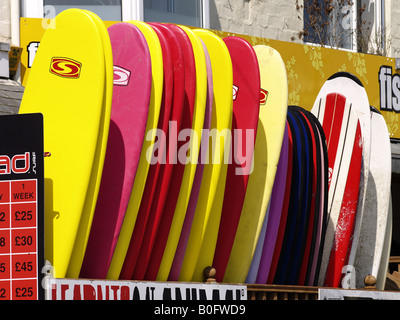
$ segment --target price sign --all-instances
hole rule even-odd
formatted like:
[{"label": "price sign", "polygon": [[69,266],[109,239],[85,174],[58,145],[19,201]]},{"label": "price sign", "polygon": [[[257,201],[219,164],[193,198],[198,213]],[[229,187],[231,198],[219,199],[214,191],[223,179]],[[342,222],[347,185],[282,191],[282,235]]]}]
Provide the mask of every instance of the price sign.
[{"label": "price sign", "polygon": [[0,116],[0,249],[0,300],[35,300],[44,298],[44,291],[41,285],[41,269],[44,264],[44,231],[43,227],[44,211],[43,196],[44,192],[43,147],[43,118],[41,114],[14,115]]}]

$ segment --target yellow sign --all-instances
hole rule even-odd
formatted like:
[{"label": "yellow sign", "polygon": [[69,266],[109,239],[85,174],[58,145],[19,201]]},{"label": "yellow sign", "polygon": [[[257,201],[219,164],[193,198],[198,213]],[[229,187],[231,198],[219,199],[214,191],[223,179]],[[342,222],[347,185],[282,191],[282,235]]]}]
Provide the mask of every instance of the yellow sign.
[{"label": "yellow sign", "polygon": [[[261,44],[273,47],[281,54],[286,66],[289,90],[289,104],[300,106],[308,110],[312,108],[315,99],[321,87],[328,78],[333,74],[340,71],[345,71],[353,74],[359,78],[365,87],[371,105],[380,110],[386,121],[389,131],[390,138],[400,139],[399,115],[400,109],[400,78],[395,69],[395,59],[386,57],[326,48],[318,46],[300,44],[238,34],[234,34],[221,31],[211,30],[221,37],[234,35],[245,39],[253,45]],[[34,58],[39,46],[41,38],[47,27],[57,27],[49,24],[49,19],[21,18],[21,45],[23,49],[21,60],[21,73],[23,86],[26,83]],[[106,27],[117,22],[105,21]]]},{"label": "yellow sign", "polygon": [[11,46],[11,49],[9,53],[9,67],[10,75],[13,76],[17,71],[20,61],[21,55],[23,50],[21,47]]}]

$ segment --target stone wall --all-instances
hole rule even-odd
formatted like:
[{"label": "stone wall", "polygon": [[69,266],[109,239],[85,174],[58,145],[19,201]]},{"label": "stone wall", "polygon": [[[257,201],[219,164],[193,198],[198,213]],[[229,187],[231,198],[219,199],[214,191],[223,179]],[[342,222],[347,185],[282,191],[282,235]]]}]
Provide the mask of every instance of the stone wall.
[{"label": "stone wall", "polygon": [[294,37],[296,42],[300,42],[296,34],[302,29],[303,22],[297,18],[297,13],[295,4],[295,0],[288,1],[272,0],[210,0],[210,28],[224,31],[274,39],[278,40],[289,41]]},{"label": "stone wall", "polygon": [[0,3],[0,42],[3,42],[10,43],[11,39],[11,32],[10,13],[11,10],[10,5],[10,1],[8,0],[1,0]]}]

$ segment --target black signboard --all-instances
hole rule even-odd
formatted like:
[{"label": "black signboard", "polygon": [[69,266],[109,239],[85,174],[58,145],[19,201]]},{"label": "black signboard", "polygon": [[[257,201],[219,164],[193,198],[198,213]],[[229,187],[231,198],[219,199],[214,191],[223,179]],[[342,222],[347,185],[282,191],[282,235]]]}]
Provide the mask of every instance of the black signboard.
[{"label": "black signboard", "polygon": [[41,284],[41,273],[44,263],[44,181],[43,118],[42,114],[0,115],[0,300],[31,300],[44,299],[44,290]]}]

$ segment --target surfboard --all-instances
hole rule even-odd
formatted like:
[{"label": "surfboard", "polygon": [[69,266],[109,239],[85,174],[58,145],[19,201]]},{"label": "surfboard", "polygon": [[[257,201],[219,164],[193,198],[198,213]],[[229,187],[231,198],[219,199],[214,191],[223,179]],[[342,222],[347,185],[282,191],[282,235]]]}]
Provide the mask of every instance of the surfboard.
[{"label": "surfboard", "polygon": [[248,283],[255,283],[266,284],[271,264],[277,238],[282,212],[284,201],[286,186],[288,166],[289,145],[288,129],[286,124],[280,157],[278,164],[276,175],[268,209],[268,214],[263,222],[266,223],[264,236],[260,236],[259,240],[260,246],[260,254],[259,263],[255,262],[255,278],[251,279],[248,274],[246,281]]},{"label": "surfboard", "polygon": [[171,183],[172,176],[177,166],[177,158],[178,134],[182,128],[184,103],[185,83],[184,57],[177,37],[166,26],[156,23],[151,23],[151,27],[155,30],[160,38],[165,38],[166,45],[170,48],[173,68],[173,86],[172,107],[168,131],[166,135],[166,147],[165,164],[161,165],[160,172],[156,183],[150,211],[149,217],[132,278],[136,280],[149,279],[146,274],[152,252],[154,248],[159,228],[165,228],[162,226],[163,212],[168,194],[169,188],[172,188]]},{"label": "surfboard", "polygon": [[306,248],[307,239],[312,237],[312,227],[309,233],[308,231],[310,226],[313,227],[313,220],[309,220],[313,217],[310,211],[311,199],[312,201],[313,171],[313,133],[307,124],[305,119],[296,107],[292,110],[300,125],[300,130],[302,130],[304,139],[304,146],[303,150],[304,156],[304,166],[302,203],[301,203],[299,220],[294,249],[291,259],[288,280],[288,284],[298,284],[299,275]]},{"label": "surfboard", "polygon": [[[257,276],[260,265],[262,252],[263,248],[263,240],[265,239],[268,222],[270,207],[270,202],[269,202],[260,233],[252,260],[247,276],[245,282],[249,284],[253,284],[256,283]],[[272,197],[272,192],[271,195]]]},{"label": "surfboard", "polygon": [[[371,151],[369,173],[367,188],[367,193],[359,244],[354,267],[356,271],[356,288],[364,288],[364,278],[369,274],[374,276],[378,283],[379,272],[379,268],[382,258],[386,233],[389,210],[391,179],[391,149],[388,129],[385,121],[381,114],[378,110],[371,106]],[[380,278],[380,283],[385,283]],[[386,272],[382,275],[386,278]]]},{"label": "surfboard", "polygon": [[281,249],[279,260],[274,279],[274,283],[279,284],[293,284],[289,280],[291,269],[291,262],[294,264],[298,261],[293,259],[296,243],[302,242],[301,235],[305,225],[301,223],[304,218],[303,207],[304,199],[307,195],[307,190],[306,183],[307,177],[305,173],[306,159],[306,153],[308,153],[308,149],[305,142],[308,137],[305,137],[299,121],[290,107],[287,114],[288,123],[291,128],[293,143],[292,182],[289,203],[285,232]]},{"label": "surfboard", "polygon": [[203,269],[212,263],[219,224],[220,214],[212,215],[213,210],[218,210],[218,206],[222,206],[223,195],[225,187],[227,164],[224,160],[224,156],[229,152],[229,136],[232,119],[232,89],[233,85],[232,64],[228,49],[222,39],[210,31],[197,29],[193,31],[206,45],[210,58],[212,69],[214,102],[212,112],[210,138],[207,150],[201,150],[202,157],[201,161],[205,162],[202,180],[195,213],[193,218],[191,231],[188,240],[179,278],[182,281],[203,281]]},{"label": "surfboard", "polygon": [[[55,277],[65,278],[86,202],[95,199],[95,194],[88,194],[94,199],[87,199],[86,195],[91,182],[95,181],[103,162],[101,149],[102,143],[99,137],[106,140],[108,131],[106,124],[109,120],[111,104],[108,88],[107,72],[113,61],[105,58],[113,53],[105,52],[106,48],[98,25],[86,12],[76,9],[69,9],[59,14],[53,22],[58,27],[47,29],[41,42],[41,49],[36,56],[20,107],[20,113],[41,112],[44,118],[44,149],[52,155],[45,158],[45,257],[54,267]],[[85,35],[80,31],[85,28]]]},{"label": "surfboard", "polygon": [[327,215],[328,193],[328,156],[326,140],[324,132],[322,127],[318,119],[313,116],[313,120],[314,124],[317,129],[317,135],[319,139],[320,150],[321,170],[321,189],[320,193],[319,214],[320,214],[317,227],[317,236],[315,242],[315,246],[314,250],[313,259],[311,266],[308,283],[311,286],[316,286],[318,279],[322,255],[322,251],[324,244],[324,238],[327,222]]},{"label": "surfboard", "polygon": [[[156,280],[160,281],[164,281],[168,280],[171,268],[182,232],[183,226],[192,192],[192,187],[195,186],[195,177],[197,169],[198,159],[200,149],[201,131],[204,127],[207,98],[207,69],[205,53],[200,39],[188,28],[183,26],[167,25],[171,30],[175,30],[176,34],[181,34],[180,39],[191,48],[192,53],[189,52],[185,55],[185,65],[187,60],[191,61],[190,55],[193,56],[194,69],[185,71],[185,81],[191,78],[194,83],[193,98],[193,111],[192,132],[190,136],[190,144],[187,145],[190,152],[189,156],[185,162],[185,167],[180,190],[173,216],[173,218],[162,258]],[[186,99],[190,100],[190,92],[188,92]],[[189,55],[188,60],[186,56]]]},{"label": "surfboard", "polygon": [[[349,243],[349,238],[340,244],[335,238],[341,235],[341,229],[337,228],[339,217],[343,207],[348,206],[348,201],[344,197],[352,196],[351,201],[355,201],[355,206],[357,206],[358,190],[360,181],[360,175],[361,167],[359,172],[355,169],[349,170],[356,165],[361,165],[362,147],[361,129],[356,111],[352,108],[353,104],[348,101],[345,96],[337,93],[329,93],[314,105],[312,111],[318,118],[322,124],[327,140],[329,165],[329,181],[328,214],[329,218],[328,225],[325,236],[324,253],[321,265],[320,278],[325,278],[324,283],[332,286],[340,282],[341,272],[345,263],[343,260],[333,271],[336,250],[347,251]],[[348,215],[354,218],[356,213],[356,207],[352,206],[346,210],[354,210]],[[353,234],[352,229],[345,228],[343,235],[347,231],[347,238]],[[327,267],[330,268],[329,276],[325,277]],[[344,228],[346,220],[340,222]],[[354,157],[354,164],[350,163]],[[357,195],[354,200],[354,193],[357,193]],[[350,179],[347,177],[353,173]],[[349,185],[352,181],[355,185]],[[354,220],[348,223],[354,224]]]},{"label": "surfboard", "polygon": [[[161,167],[165,165],[167,148],[166,134],[168,133],[169,123],[172,111],[173,95],[173,69],[172,54],[165,37],[161,33],[157,28],[153,28],[149,25],[147,25],[154,33],[157,38],[162,50],[163,70],[163,91],[157,128],[164,136],[157,138],[157,142],[153,148],[152,153],[146,155],[146,161],[151,164],[149,168],[135,224],[120,275],[120,279],[131,279],[136,263],[142,243],[148,221],[151,219],[150,214],[151,208],[155,194],[158,179],[161,171]],[[152,158],[154,154],[158,155],[159,159],[154,156],[155,159]]]},{"label": "surfboard", "polygon": [[275,179],[276,169],[279,161],[286,121],[288,95],[287,78],[285,66],[279,53],[273,48],[261,45],[254,46],[260,68],[261,88],[260,108],[254,155],[254,169],[249,178],[246,194],[233,246],[224,277],[224,282],[244,282],[250,267],[264,219],[273,185]]},{"label": "surfboard", "polygon": [[[166,253],[165,251],[168,239],[170,234],[174,233],[173,237],[177,237],[180,232],[180,228],[175,228],[175,223],[171,231],[173,220],[182,219],[183,209],[175,215],[175,211],[181,191],[190,192],[193,183],[188,180],[188,175],[184,176],[185,171],[191,170],[195,171],[195,166],[190,165],[186,166],[186,164],[189,160],[187,152],[191,138],[192,123],[195,110],[196,80],[196,75],[194,55],[192,46],[187,34],[180,28],[176,26],[162,23],[162,27],[165,27],[175,35],[181,49],[183,58],[184,80],[184,97],[182,117],[180,128],[178,132],[179,136],[177,143],[175,165],[170,180],[169,186],[166,190],[166,197],[159,228],[157,234],[146,272],[146,279],[152,280],[156,280],[160,266],[164,253],[172,258],[174,253],[169,247]],[[169,269],[164,272],[163,280],[167,280]]]},{"label": "surfboard", "polygon": [[[355,112],[360,124],[362,148],[362,171],[359,189],[360,189],[358,203],[357,217],[354,227],[354,234],[349,256],[346,264],[353,265],[356,251],[358,244],[360,230],[366,194],[366,189],[368,178],[368,172],[370,153],[370,115],[368,97],[362,83],[353,75],[344,72],[340,72],[331,76],[324,84],[319,92],[313,107],[312,112],[316,114],[313,110],[317,110],[320,104],[321,98],[330,93],[336,93],[344,97],[348,100]],[[337,214],[332,215],[332,207],[336,213],[340,212],[340,200],[332,202],[333,196],[338,193],[339,199],[343,196],[344,192],[345,182],[336,183],[337,179],[341,180],[343,176],[338,177],[337,173],[345,174],[340,170],[335,170],[330,163],[329,169],[333,174],[329,184],[329,190],[331,183],[336,187],[329,191],[328,202],[328,214],[330,217],[330,221],[333,225],[328,226],[325,238],[325,248],[331,247],[333,237],[332,233],[336,230]],[[328,252],[324,254],[320,271],[320,284],[324,275]],[[328,157],[330,162],[334,161],[335,156],[333,155]],[[325,133],[328,145],[330,140],[329,135]],[[347,156],[346,160],[350,161],[351,154]],[[338,169],[341,165],[339,162],[336,165]],[[322,124],[322,118],[318,118]],[[334,135],[333,138],[338,139]],[[330,249],[324,250],[324,252]]]},{"label": "surfboard", "polygon": [[390,195],[389,203],[388,214],[386,229],[384,242],[380,265],[379,267],[376,285],[377,290],[384,290],[385,288],[389,262],[391,248],[392,234],[393,223],[392,200],[392,196]]},{"label": "surfboard", "polygon": [[136,221],[150,166],[150,164],[147,160],[146,153],[152,154],[156,138],[156,128],[157,130],[160,115],[163,86],[164,73],[163,68],[163,56],[160,42],[156,33],[150,26],[143,22],[137,21],[128,21],[138,27],[145,37],[148,45],[151,59],[151,70],[152,74],[151,93],[148,115],[146,126],[146,137],[143,144],[132,190],[127,209],[107,275],[107,279],[118,279],[120,275],[129,246]]},{"label": "surfboard", "polygon": [[221,282],[223,278],[235,236],[247,187],[249,176],[252,170],[253,154],[258,122],[258,118],[260,103],[259,95],[260,89],[260,70],[256,54],[252,46],[245,40],[239,37],[231,36],[223,39],[229,51],[232,60],[233,80],[232,144],[231,153],[233,158],[228,167],[224,197],[222,207],[220,225],[212,266],[217,270],[216,281]]},{"label": "surfboard", "polygon": [[140,30],[134,25],[127,23],[118,23],[108,28],[113,50],[114,72],[114,82],[110,129],[105,160],[99,194],[93,221],[82,267],[79,277],[105,279],[130,197],[135,176],[138,165],[145,134],[151,91],[151,63],[149,50],[146,40]]},{"label": "surfboard", "polygon": [[281,218],[279,223],[279,227],[276,240],[269,272],[267,280],[267,284],[273,284],[279,260],[286,227],[287,220],[290,201],[292,183],[293,165],[293,139],[291,127],[287,119],[286,125],[288,136],[288,155],[287,172],[283,205],[282,207]]},{"label": "surfboard", "polygon": [[327,198],[327,194],[325,191],[327,188],[327,166],[325,166],[326,150],[326,145],[324,136],[318,120],[312,113],[301,108],[297,109],[304,117],[310,129],[312,136],[313,144],[313,185],[310,210],[310,218],[308,228],[308,235],[298,282],[299,285],[313,285],[314,280],[319,257],[319,250],[321,242],[324,222],[326,214],[325,205]]},{"label": "surfboard", "polygon": [[105,107],[105,121],[102,121],[103,125],[103,129],[100,132],[98,139],[98,144],[96,148],[96,158],[100,161],[95,161],[92,170],[91,178],[87,192],[86,199],[77,234],[75,242],[67,272],[67,277],[77,277],[82,264],[90,232],[96,204],[100,186],[107,144],[110,122],[110,116],[112,100],[112,78],[111,74],[113,74],[112,50],[109,36],[103,22],[97,15],[92,12],[87,10],[82,10],[90,16],[97,25],[103,41],[106,65],[106,90],[103,103]]},{"label": "surfboard", "polygon": [[354,238],[354,228],[358,202],[358,191],[360,184],[360,174],[362,166],[362,154],[361,131],[359,121],[358,123],[350,165],[350,168],[346,183],[346,189],[344,193],[335,233],[334,239],[330,253],[329,261],[324,282],[325,286],[339,287],[342,276],[343,269],[348,263],[348,250]]},{"label": "surfboard", "polygon": [[306,229],[306,237],[302,256],[299,267],[296,284],[300,285],[304,285],[308,280],[310,270],[308,269],[311,265],[313,257],[313,252],[316,242],[318,227],[318,222],[320,214],[319,207],[321,184],[321,164],[318,133],[314,123],[309,115],[311,113],[299,107],[296,110],[298,116],[302,118],[304,125],[308,128],[310,139],[310,162],[311,162],[309,178],[310,182],[310,191],[308,213],[308,223]]},{"label": "surfboard", "polygon": [[[197,163],[195,175],[189,200],[186,211],[185,217],[180,235],[179,240],[171,267],[168,279],[170,281],[178,281],[180,272],[188,241],[200,190],[204,169],[204,164],[201,160],[201,152],[198,157],[198,163]],[[201,43],[204,53],[206,65],[207,88],[203,129],[199,137],[200,139],[201,149],[206,150],[208,149],[208,134],[211,124],[213,101],[213,84],[211,63],[207,48],[202,40],[196,36],[195,36],[194,40],[191,36],[191,41],[193,42],[198,40]],[[192,43],[193,47],[197,47]],[[186,30],[185,27],[181,26]]]}]

